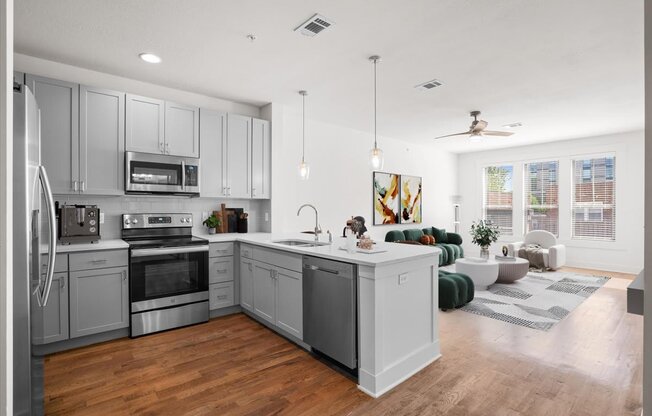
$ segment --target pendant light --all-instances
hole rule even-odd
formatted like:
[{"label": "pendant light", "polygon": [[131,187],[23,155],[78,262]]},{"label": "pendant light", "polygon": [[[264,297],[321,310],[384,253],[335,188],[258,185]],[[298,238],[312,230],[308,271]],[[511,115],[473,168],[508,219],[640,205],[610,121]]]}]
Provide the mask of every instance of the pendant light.
[{"label": "pendant light", "polygon": [[303,107],[302,112],[302,155],[301,162],[298,167],[298,172],[301,180],[308,180],[310,172],[310,167],[305,161],[305,98],[308,91],[302,90],[298,92],[302,97],[302,103]]},{"label": "pendant light", "polygon": [[372,170],[382,170],[384,162],[384,158],[383,151],[378,147],[377,140],[377,69],[377,64],[380,60],[380,56],[374,55],[368,58],[374,64],[374,148],[370,150],[369,157],[370,157],[369,162]]}]

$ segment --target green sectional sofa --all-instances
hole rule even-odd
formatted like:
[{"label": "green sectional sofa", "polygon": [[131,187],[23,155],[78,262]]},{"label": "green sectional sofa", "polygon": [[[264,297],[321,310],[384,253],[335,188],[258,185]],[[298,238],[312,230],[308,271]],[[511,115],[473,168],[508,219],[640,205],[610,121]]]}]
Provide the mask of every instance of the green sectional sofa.
[{"label": "green sectional sofa", "polygon": [[474,296],[474,283],[466,274],[454,273],[439,270],[439,308],[444,311],[461,307],[473,300]]},{"label": "green sectional sofa", "polygon": [[439,266],[454,264],[458,258],[463,258],[464,254],[462,246],[462,238],[459,234],[447,232],[445,229],[441,229],[434,227],[419,229],[396,230],[390,231],[386,234],[385,242],[408,242],[412,244],[420,244],[419,241],[424,234],[431,235],[435,238],[435,245],[441,249],[442,254],[440,255]]}]

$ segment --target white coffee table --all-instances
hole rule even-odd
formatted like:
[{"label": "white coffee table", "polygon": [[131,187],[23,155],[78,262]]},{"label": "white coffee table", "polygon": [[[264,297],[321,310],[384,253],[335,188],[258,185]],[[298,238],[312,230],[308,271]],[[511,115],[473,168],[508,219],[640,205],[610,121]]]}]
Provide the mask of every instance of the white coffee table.
[{"label": "white coffee table", "polygon": [[455,261],[455,271],[469,276],[473,280],[476,290],[487,290],[488,286],[492,285],[497,281],[499,269],[499,263],[493,260],[481,261],[471,258],[462,258]]},{"label": "white coffee table", "polygon": [[530,265],[528,260],[521,258],[517,257],[512,260],[502,260],[498,259],[496,260],[499,265],[498,282],[507,283],[512,283],[526,276],[529,271],[529,267]]}]

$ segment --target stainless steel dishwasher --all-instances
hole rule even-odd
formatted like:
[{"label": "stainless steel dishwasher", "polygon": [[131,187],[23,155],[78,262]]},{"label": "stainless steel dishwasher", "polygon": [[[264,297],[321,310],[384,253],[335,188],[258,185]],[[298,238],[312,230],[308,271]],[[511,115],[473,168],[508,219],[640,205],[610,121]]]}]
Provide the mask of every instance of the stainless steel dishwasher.
[{"label": "stainless steel dishwasher", "polygon": [[303,256],[303,341],[309,345],[315,351],[330,358],[352,370],[357,369],[357,265],[345,263],[315,257]]}]

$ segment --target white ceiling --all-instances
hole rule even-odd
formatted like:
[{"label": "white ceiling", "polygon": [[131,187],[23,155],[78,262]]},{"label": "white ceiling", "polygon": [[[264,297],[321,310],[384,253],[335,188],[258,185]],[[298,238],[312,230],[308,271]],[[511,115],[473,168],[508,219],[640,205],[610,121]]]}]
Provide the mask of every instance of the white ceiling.
[{"label": "white ceiling", "polygon": [[[379,119],[378,126],[380,135],[421,143],[432,143],[432,137],[463,131],[470,124],[469,110],[480,109],[491,130],[512,122],[524,123],[512,138],[487,139],[484,144],[469,144],[467,138],[448,139],[437,143],[444,149],[460,152],[640,129],[644,124],[643,0],[558,0],[536,1],[508,0],[414,0],[399,2],[392,0],[285,0],[281,1],[151,0],[23,0],[15,2],[15,39],[17,52],[150,82],[257,105],[276,102],[300,108],[299,89],[308,89],[308,117],[367,131],[372,130],[372,68],[367,56],[378,53],[383,59],[378,68]],[[337,22],[332,28],[311,39],[292,30],[316,11]],[[425,93],[412,87],[433,77],[443,81],[445,85]],[[137,58],[142,51],[158,53],[164,60],[160,65],[145,64]],[[252,44],[245,35],[253,33],[259,38]]]}]

